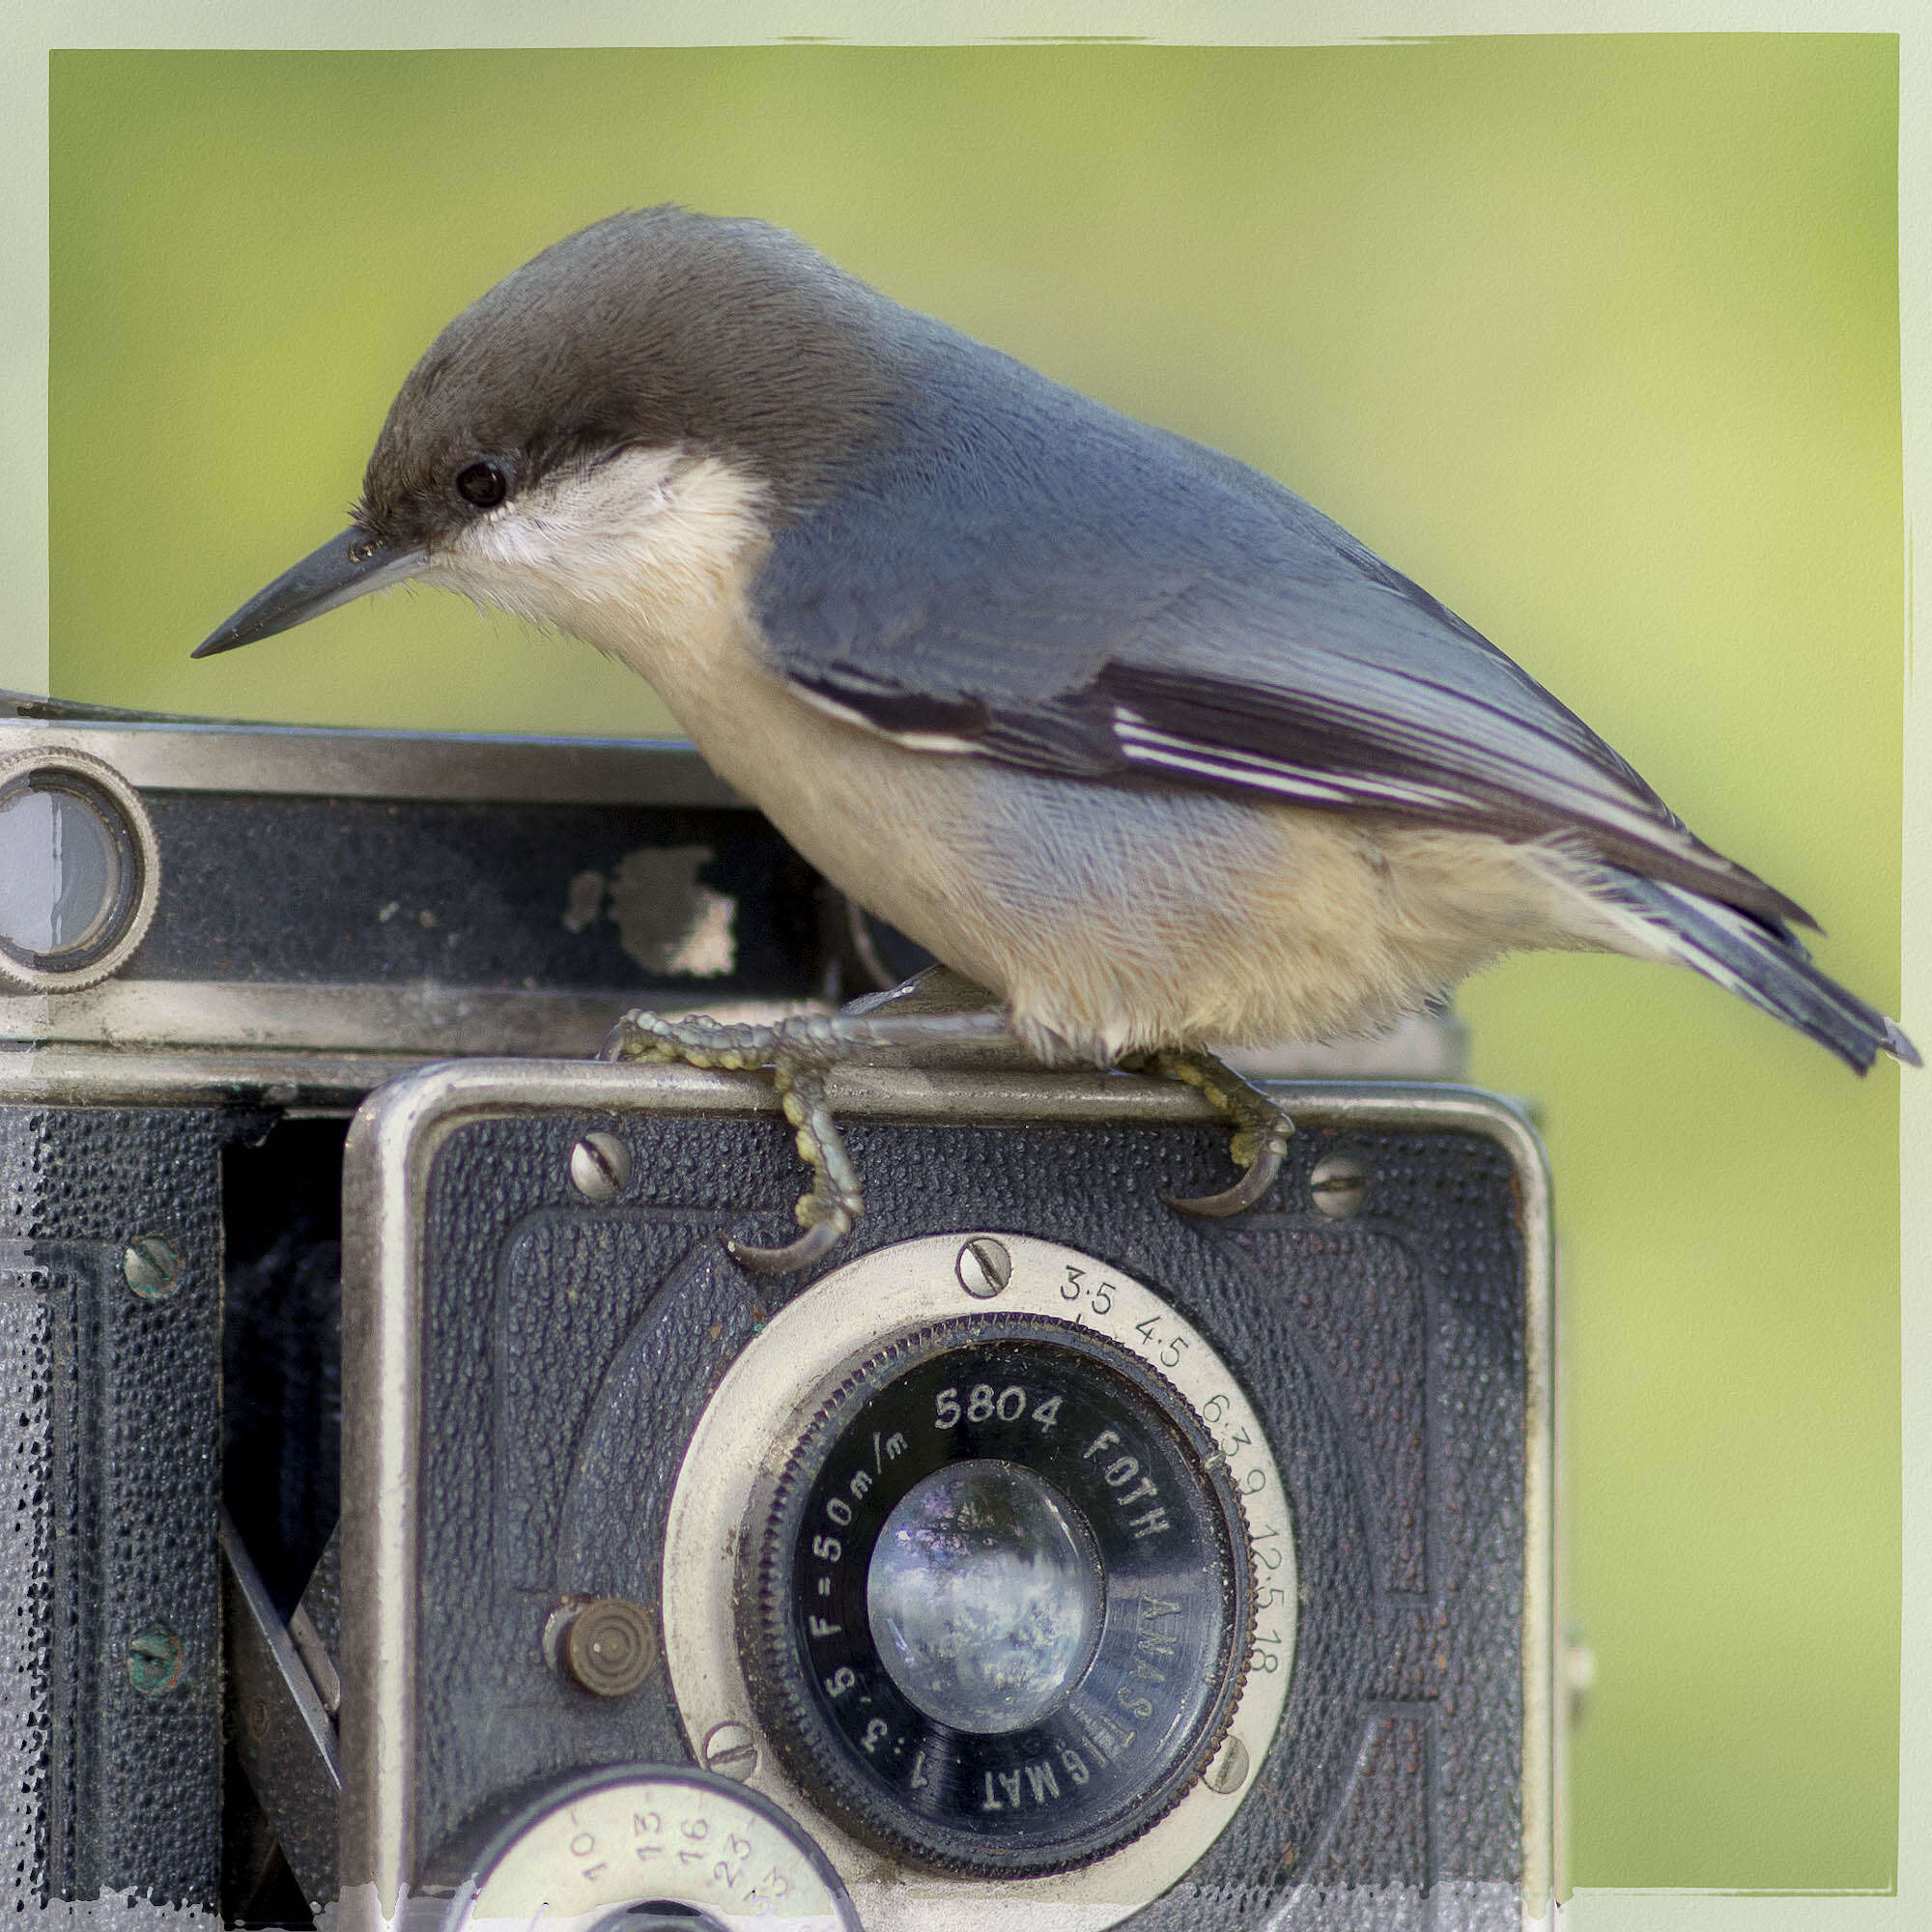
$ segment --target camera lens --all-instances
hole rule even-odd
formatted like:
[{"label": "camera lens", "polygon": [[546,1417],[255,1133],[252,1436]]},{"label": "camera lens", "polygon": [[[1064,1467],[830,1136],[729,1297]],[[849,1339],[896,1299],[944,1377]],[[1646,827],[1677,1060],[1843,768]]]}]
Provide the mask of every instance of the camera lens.
[{"label": "camera lens", "polygon": [[861,1837],[940,1870],[1016,1876],[1061,1870],[1101,1856],[1147,1831],[1192,1784],[1223,1736],[1241,1687],[1253,1618],[1250,1560],[1239,1500],[1208,1432],[1160,1375],[1122,1348],[1065,1321],[990,1312],[920,1329],[887,1343],[818,1403],[780,1482],[740,1604],[757,1606],[743,1644],[760,1712],[796,1776]]},{"label": "camera lens", "polygon": [[1022,1729],[1044,1718],[1084,1672],[1097,1642],[1102,1623],[1104,1581],[1092,1533],[1066,1497],[1022,1463],[984,1459],[948,1465],[917,1484],[889,1515],[871,1555],[866,1594],[871,1638],[893,1682],[926,1717],[958,1730],[993,1735]]}]

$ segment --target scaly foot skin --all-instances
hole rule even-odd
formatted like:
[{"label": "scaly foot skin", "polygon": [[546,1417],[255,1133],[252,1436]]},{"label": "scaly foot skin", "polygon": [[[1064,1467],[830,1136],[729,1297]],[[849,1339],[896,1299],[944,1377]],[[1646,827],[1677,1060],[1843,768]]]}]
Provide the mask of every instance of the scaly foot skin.
[{"label": "scaly foot skin", "polygon": [[1236,1165],[1246,1171],[1236,1184],[1216,1194],[1199,1197],[1162,1196],[1168,1207],[1189,1215],[1222,1218],[1244,1212],[1256,1205],[1280,1173],[1288,1137],[1295,1130],[1291,1117],[1276,1103],[1213,1056],[1199,1050],[1160,1049],[1141,1057],[1137,1064],[1142,1070],[1194,1087],[1236,1123],[1230,1151]]},{"label": "scaly foot skin", "polygon": [[[793,1210],[805,1233],[782,1247],[766,1248],[725,1237],[726,1250],[748,1272],[777,1276],[809,1268],[829,1255],[864,1212],[863,1191],[827,1102],[826,1076],[841,1062],[878,1048],[933,1048],[1003,1037],[1006,1016],[994,1006],[969,1010],[894,1010],[884,1000],[828,1016],[800,1016],[771,1025],[726,1024],[699,1016],[671,1019],[639,1009],[618,1020],[600,1052],[604,1061],[672,1063],[706,1068],[769,1072],[813,1182]],[[1162,1197],[1176,1211],[1213,1218],[1239,1214],[1255,1205],[1278,1175],[1293,1122],[1282,1108],[1206,1052],[1163,1049],[1122,1062],[1123,1066],[1193,1086],[1236,1123],[1231,1151],[1244,1175],[1231,1189],[1206,1197]]]},{"label": "scaly foot skin", "polygon": [[1004,1034],[1004,1014],[991,1009],[966,1012],[801,1016],[770,1025],[725,1024],[698,1016],[672,1020],[640,1009],[627,1014],[613,1028],[599,1054],[605,1061],[676,1063],[702,1068],[765,1071],[771,1075],[813,1182],[793,1210],[806,1233],[781,1248],[763,1248],[726,1237],[725,1246],[735,1261],[753,1274],[781,1275],[809,1268],[829,1254],[864,1212],[863,1191],[826,1100],[826,1077],[839,1062],[877,1048],[942,1046]]}]

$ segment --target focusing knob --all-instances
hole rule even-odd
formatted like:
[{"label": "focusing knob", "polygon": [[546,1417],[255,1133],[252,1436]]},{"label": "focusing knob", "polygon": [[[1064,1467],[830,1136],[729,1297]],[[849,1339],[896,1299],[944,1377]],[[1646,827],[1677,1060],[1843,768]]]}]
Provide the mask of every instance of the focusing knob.
[{"label": "focusing knob", "polygon": [[729,1932],[755,1923],[778,1932],[861,1932],[860,1921],[838,1876],[812,1840],[775,1805],[742,1786],[695,1769],[631,1764],[565,1776],[480,1823],[439,1858],[424,1891],[446,1896],[445,1932],[540,1924],[556,1932]]},{"label": "focusing knob", "polygon": [[1225,1734],[1239,1696],[1254,1623],[1251,1563],[1240,1502],[1211,1435],[1171,1384],[1129,1350],[1065,1321],[990,1311],[923,1327],[884,1344],[822,1401],[791,1451],[740,1593],[756,1625],[741,1634],[754,1698],[793,1775],[858,1836],[935,1869],[1003,1877],[1052,1872],[1095,1860],[1150,1829],[1196,1781]]}]

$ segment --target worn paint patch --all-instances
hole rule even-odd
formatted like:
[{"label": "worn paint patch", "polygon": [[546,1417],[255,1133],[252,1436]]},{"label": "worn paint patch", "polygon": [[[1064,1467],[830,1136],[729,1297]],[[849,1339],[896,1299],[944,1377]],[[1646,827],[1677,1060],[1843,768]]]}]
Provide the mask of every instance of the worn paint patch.
[{"label": "worn paint patch", "polygon": [[578,934],[606,916],[617,926],[622,950],[644,970],[658,977],[716,978],[728,976],[736,969],[736,899],[700,881],[697,874],[715,856],[711,847],[642,847],[626,854],[609,879],[597,869],[579,872],[569,882],[561,923]]}]

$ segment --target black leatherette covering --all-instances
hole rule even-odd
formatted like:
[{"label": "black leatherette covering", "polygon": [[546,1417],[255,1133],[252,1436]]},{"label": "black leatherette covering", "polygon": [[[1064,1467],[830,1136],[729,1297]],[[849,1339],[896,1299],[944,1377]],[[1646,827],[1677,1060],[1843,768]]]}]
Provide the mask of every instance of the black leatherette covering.
[{"label": "black leatherette covering", "polygon": [[[221,1753],[216,1507],[220,1424],[218,1149],[230,1129],[218,1111],[0,1108],[0,1671],[6,1693],[0,1753],[0,1908],[28,1912],[47,1898],[91,1900],[106,1889],[177,1905],[215,1906],[220,1875]],[[180,1283],[166,1298],[143,1300],[131,1293],[121,1264],[128,1241],[142,1234],[164,1234],[183,1256]],[[150,1628],[179,1639],[185,1667],[175,1688],[143,1696],[128,1677],[128,1641]]]}]

